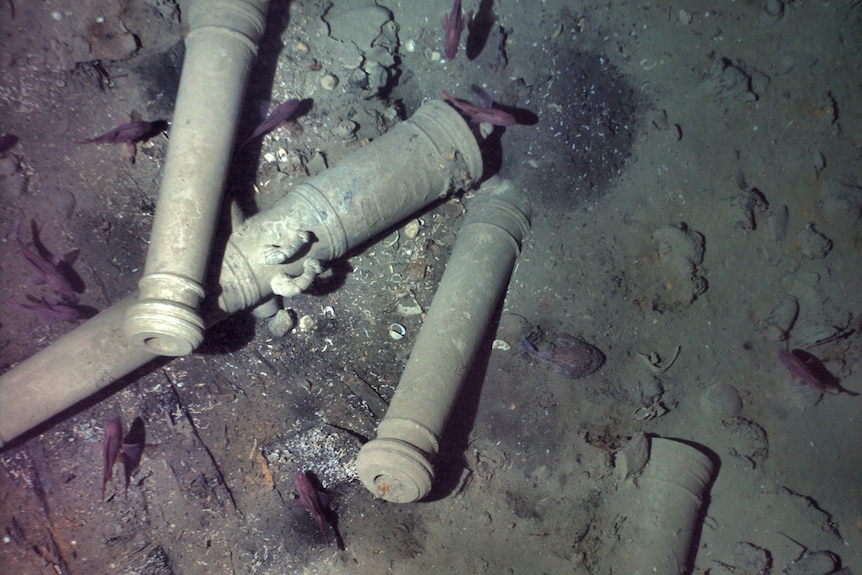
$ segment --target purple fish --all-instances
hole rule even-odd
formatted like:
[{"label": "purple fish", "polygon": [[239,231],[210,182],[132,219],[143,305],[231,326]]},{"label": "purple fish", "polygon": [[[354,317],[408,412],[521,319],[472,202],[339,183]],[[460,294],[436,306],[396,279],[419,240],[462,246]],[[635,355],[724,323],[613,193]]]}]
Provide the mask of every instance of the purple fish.
[{"label": "purple fish", "polygon": [[122,424],[119,417],[115,417],[106,424],[102,443],[103,457],[103,476],[101,494],[102,500],[104,500],[105,488],[107,484],[112,478],[112,470],[121,451],[122,445]]},{"label": "purple fish", "polygon": [[478,107],[473,105],[456,99],[445,90],[441,90],[444,97],[457,108],[469,116],[471,121],[477,123],[485,123],[497,126],[510,126],[518,123],[514,116],[505,111],[490,107]]},{"label": "purple fish", "polygon": [[[43,283],[48,285],[57,292],[64,295],[73,295],[75,291],[69,279],[62,271],[63,258],[59,258],[55,256],[43,257],[29,249],[20,238],[20,220],[16,221],[15,236],[16,241],[21,252],[33,269],[35,273],[35,281],[38,283]],[[31,222],[32,227],[35,231],[35,223]],[[77,252],[70,252],[76,256]]]},{"label": "purple fish", "polygon": [[454,0],[450,13],[444,13],[441,19],[441,23],[444,31],[444,56],[447,61],[452,61],[455,57],[457,53],[460,41],[460,36],[466,24],[462,15],[461,0]]},{"label": "purple fish", "polygon": [[43,321],[75,321],[84,317],[83,311],[77,307],[60,302],[54,302],[44,298],[37,298],[28,294],[26,296],[30,303],[21,303],[10,298],[6,299],[11,303],[21,308],[38,314]]},{"label": "purple fish", "polygon": [[91,139],[79,140],[75,140],[74,143],[81,144],[124,144],[133,143],[151,136],[160,122],[151,122],[140,120],[135,120],[121,125],[106,133]]},{"label": "purple fish", "polygon": [[327,535],[326,507],[321,497],[322,493],[317,490],[312,482],[302,470],[295,471],[295,481],[298,497],[298,503],[303,507],[309,511],[319,527],[326,545],[329,546],[329,541]]},{"label": "purple fish", "polygon": [[241,143],[240,147],[244,147],[252,140],[271,131],[283,122],[290,118],[296,112],[301,100],[293,99],[289,99],[275,108],[266,118],[262,123],[258,125],[250,136]]},{"label": "purple fish", "polygon": [[[131,112],[132,121],[119,125],[111,131],[91,139],[75,140],[76,144],[120,144],[123,148],[123,156],[134,163],[136,155],[136,148],[135,143],[142,140],[146,140],[165,128],[167,124],[164,120],[151,122],[141,120],[138,112]],[[122,122],[121,116],[118,121]]]},{"label": "purple fish", "polygon": [[858,396],[860,393],[853,392],[840,385],[840,380],[829,371],[819,358],[808,352],[798,349],[790,351],[782,349],[778,353],[779,360],[790,372],[793,380],[798,379],[802,385],[806,385],[820,393],[835,395],[846,393],[852,396]]},{"label": "purple fish", "polygon": [[136,417],[132,423],[129,432],[125,437],[121,449],[124,467],[125,483],[125,488],[127,492],[130,483],[131,477],[140,464],[146,443],[146,432],[144,420],[140,417]]}]

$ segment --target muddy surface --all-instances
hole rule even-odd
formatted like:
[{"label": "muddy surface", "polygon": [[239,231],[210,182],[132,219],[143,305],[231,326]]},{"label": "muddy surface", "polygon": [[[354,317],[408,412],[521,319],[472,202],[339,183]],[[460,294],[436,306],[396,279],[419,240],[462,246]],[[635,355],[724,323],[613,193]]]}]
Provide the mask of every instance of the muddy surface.
[{"label": "muddy surface", "polygon": [[[475,190],[442,201],[337,261],[309,290],[287,301],[298,325],[280,338],[250,312],[238,313],[208,331],[203,346],[190,356],[154,362],[5,447],[0,455],[0,572],[27,573],[611,573],[620,550],[639,544],[620,538],[639,508],[621,493],[638,479],[621,474],[619,451],[644,434],[690,441],[712,457],[717,467],[699,523],[692,573],[862,573],[861,413],[862,389],[862,171],[861,164],[862,3],[849,0],[748,0],[676,4],[664,2],[464,2],[475,15],[452,62],[444,62],[440,17],[448,2],[273,2],[244,105],[238,140],[246,138],[265,113],[290,97],[311,101],[297,117],[235,152],[226,190],[247,215],[266,209],[297,185],[370,142],[444,90],[474,102],[473,83],[486,89],[519,124],[494,130],[483,143],[486,174],[509,178],[532,199],[532,226],[500,309],[471,371],[436,461],[437,483],[426,501],[400,505],[377,500],[358,483],[353,460],[386,411]],[[145,260],[182,62],[186,5],[169,0],[56,2],[3,1],[0,5],[0,370],[6,371],[136,289]],[[574,380],[524,350],[522,336],[542,351],[553,350],[564,333],[597,347],[606,359],[599,371]],[[114,416],[145,446],[138,466],[117,465],[101,501],[103,431]],[[307,470],[332,497],[328,547],[309,512],[294,509],[296,469]],[[794,378],[777,356],[780,348],[808,351],[843,388],[819,390]],[[124,146],[73,143],[103,134],[136,115],[166,127],[135,146],[134,160]],[[64,256],[71,294],[36,282],[15,236],[18,222],[21,241],[34,252]],[[403,325],[404,338],[391,338],[392,324]]]}]

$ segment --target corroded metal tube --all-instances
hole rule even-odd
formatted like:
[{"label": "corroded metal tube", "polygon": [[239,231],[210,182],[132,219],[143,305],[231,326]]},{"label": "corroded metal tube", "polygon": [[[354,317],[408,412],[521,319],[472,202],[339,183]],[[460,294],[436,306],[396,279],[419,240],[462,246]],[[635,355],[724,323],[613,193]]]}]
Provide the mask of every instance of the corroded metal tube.
[{"label": "corroded metal tube", "polygon": [[617,503],[620,510],[619,546],[612,555],[611,563],[615,572],[639,575],[659,573],[669,575],[682,575],[690,572],[690,560],[692,556],[692,547],[702,519],[702,507],[714,475],[714,465],[710,457],[698,448],[680,441],[657,437],[651,439],[649,462],[636,482],[622,486]]},{"label": "corroded metal tube", "polygon": [[[232,234],[227,246],[219,280],[222,290],[218,305],[224,311],[233,312],[256,304],[273,293],[272,280],[282,275],[297,276],[303,273],[305,258],[327,261],[340,257],[349,250],[455,190],[467,187],[482,174],[481,154],[474,136],[456,110],[440,101],[433,100],[426,103],[408,120],[397,125],[381,137],[355,152],[336,165],[296,187],[272,208],[247,220],[241,229]],[[283,249],[295,243],[300,232],[312,240],[286,262],[278,265],[267,263],[266,256],[271,248]]]},{"label": "corroded metal tube", "polygon": [[47,348],[25,360],[0,377],[0,448],[9,441],[91,395],[158,356],[136,346],[129,345],[122,333],[122,323],[126,311],[136,299],[136,295],[130,295],[77,328],[61,337]]},{"label": "corroded metal tube", "polygon": [[505,291],[525,234],[529,229],[529,202],[509,182],[493,178],[482,187],[486,197],[476,200],[477,205],[470,211],[459,234],[454,249],[386,415],[377,430],[377,437],[361,448],[356,463],[358,474],[364,486],[376,496],[392,502],[403,503],[419,500],[430,492],[434,476],[432,462],[439,449],[438,443],[476,352],[483,343],[490,319]]},{"label": "corroded metal tube", "polygon": [[161,184],[144,273],[139,283],[140,299],[127,310],[124,331],[129,341],[159,355],[176,356],[188,354],[202,342],[205,325],[199,309],[205,294],[203,284],[205,279],[227,171],[229,167],[247,79],[257,52],[257,42],[263,34],[269,0],[193,0],[188,17],[190,30],[186,38],[186,52],[172,125],[165,170]]}]

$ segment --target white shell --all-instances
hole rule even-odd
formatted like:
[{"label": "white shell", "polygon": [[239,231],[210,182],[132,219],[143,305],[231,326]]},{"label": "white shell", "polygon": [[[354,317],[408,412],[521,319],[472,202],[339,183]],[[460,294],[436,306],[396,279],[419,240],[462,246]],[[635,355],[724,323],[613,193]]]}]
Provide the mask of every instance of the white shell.
[{"label": "white shell", "polygon": [[320,79],[320,86],[326,90],[334,90],[338,86],[339,80],[335,75],[329,74],[324,74]]},{"label": "white shell", "polygon": [[394,323],[389,326],[389,336],[394,340],[401,340],[406,334],[406,328],[402,325],[398,323]]}]

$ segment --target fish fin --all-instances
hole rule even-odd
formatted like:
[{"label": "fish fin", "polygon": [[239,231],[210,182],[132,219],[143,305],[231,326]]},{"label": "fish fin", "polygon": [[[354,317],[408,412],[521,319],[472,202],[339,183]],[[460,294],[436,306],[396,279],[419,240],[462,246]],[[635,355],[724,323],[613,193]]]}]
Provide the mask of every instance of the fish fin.
[{"label": "fish fin", "polygon": [[128,142],[122,142],[122,148],[121,157],[123,160],[127,160],[134,165],[136,158],[136,146],[133,140]]},{"label": "fish fin", "polygon": [[539,353],[538,351],[532,343],[523,336],[520,340],[521,344],[527,352],[534,355]]},{"label": "fish fin", "polygon": [[488,91],[481,87],[476,84],[472,84],[471,88],[477,96],[477,103],[478,107],[483,108],[491,108],[493,104],[493,95]]},{"label": "fish fin", "polygon": [[307,509],[297,497],[291,506],[291,512],[298,516],[303,516],[308,513]]},{"label": "fish fin", "polygon": [[461,30],[462,32],[468,28],[472,25],[473,15],[473,11],[471,10],[467,12],[462,16],[462,21]]},{"label": "fish fin", "polygon": [[444,31],[447,29],[448,25],[449,15],[448,10],[447,12],[443,12],[441,15],[441,26]]},{"label": "fish fin", "polygon": [[77,260],[80,253],[80,249],[76,248],[59,257],[55,256],[55,265],[70,265],[74,264]]}]

